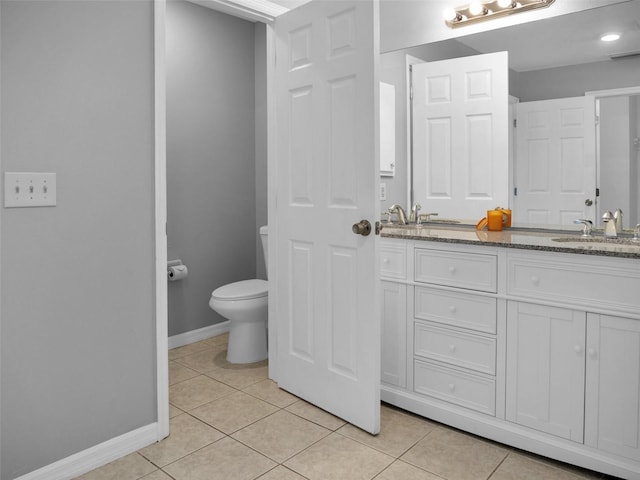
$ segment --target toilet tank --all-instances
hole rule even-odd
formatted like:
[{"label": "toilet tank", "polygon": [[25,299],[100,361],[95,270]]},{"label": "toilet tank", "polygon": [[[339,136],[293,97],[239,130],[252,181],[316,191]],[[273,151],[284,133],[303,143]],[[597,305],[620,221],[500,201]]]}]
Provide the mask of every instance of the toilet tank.
[{"label": "toilet tank", "polygon": [[265,263],[265,269],[267,273],[267,277],[268,275],[268,246],[267,242],[268,232],[268,226],[261,226],[259,230],[261,239],[264,257]]}]

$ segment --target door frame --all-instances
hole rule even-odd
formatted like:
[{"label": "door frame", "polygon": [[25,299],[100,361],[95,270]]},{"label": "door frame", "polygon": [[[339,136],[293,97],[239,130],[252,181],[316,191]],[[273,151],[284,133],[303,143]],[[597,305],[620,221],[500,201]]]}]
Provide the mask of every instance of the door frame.
[{"label": "door frame", "polygon": [[[166,271],[167,259],[167,241],[166,224],[167,220],[166,95],[166,0],[153,0],[154,12],[154,141],[155,145],[154,174],[155,195],[154,206],[155,296],[156,361],[157,407],[157,441],[161,440],[169,435],[169,392],[168,369],[168,291]],[[269,24],[278,15],[283,12],[258,0],[187,0],[192,3],[253,22],[261,22],[266,24],[267,85],[267,122],[271,124],[275,118],[275,107],[272,99],[274,45],[272,28]],[[275,196],[275,172],[272,164],[274,139],[273,132],[268,131],[268,204],[274,206]],[[275,328],[269,328],[270,340],[275,340]],[[270,377],[275,379],[275,369],[270,366]],[[276,239],[268,243],[271,251]],[[272,301],[269,308],[272,309]]]}]

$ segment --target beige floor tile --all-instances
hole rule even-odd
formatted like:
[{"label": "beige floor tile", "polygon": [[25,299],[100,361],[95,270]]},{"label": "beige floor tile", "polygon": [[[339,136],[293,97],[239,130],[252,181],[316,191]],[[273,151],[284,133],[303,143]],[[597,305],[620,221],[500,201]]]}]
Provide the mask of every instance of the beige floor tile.
[{"label": "beige floor tile", "polygon": [[99,468],[89,472],[77,478],[77,480],[137,480],[158,469],[154,465],[137,453],[133,453],[105,465]]},{"label": "beige floor tile", "polygon": [[401,413],[397,410],[382,405],[381,412],[381,430],[379,434],[374,436],[350,424],[347,424],[336,432],[370,446],[397,458],[405,452],[425,436],[433,430],[436,426],[428,421],[412,416]]},{"label": "beige floor tile", "polygon": [[156,471],[152,473],[141,478],[140,480],[172,480],[170,476],[162,471],[163,470],[156,470]]},{"label": "beige floor tile", "polygon": [[308,420],[331,430],[334,431],[346,424],[345,421],[303,400],[299,400],[286,408],[286,410]]},{"label": "beige floor tile", "polygon": [[185,413],[183,411],[173,405],[170,404],[169,407],[169,417],[170,419],[183,413]]},{"label": "beige floor tile", "polygon": [[224,434],[187,414],[182,414],[170,420],[170,435],[159,443],[153,444],[140,450],[141,454],[156,465],[162,467],[222,438]]},{"label": "beige floor tile", "polygon": [[253,479],[274,468],[276,464],[272,461],[229,437],[226,437],[164,468],[167,473],[177,480],[248,480]]},{"label": "beige floor tile", "polygon": [[191,369],[201,373],[205,373],[226,364],[226,346],[213,346],[207,343],[207,349],[175,359],[176,362]]},{"label": "beige floor tile", "polygon": [[332,433],[286,462],[285,466],[311,480],[368,480],[373,478],[394,461],[393,457],[389,456],[355,441],[342,436],[336,433]]},{"label": "beige floor tile", "polygon": [[437,476],[412,465],[406,463],[400,460],[397,460],[374,479],[377,480],[443,480],[442,477]]},{"label": "beige floor tile", "polygon": [[291,394],[279,388],[276,383],[269,379],[266,379],[242,389],[245,392],[249,394],[281,408],[285,408],[298,400],[298,398]]},{"label": "beige floor tile", "polygon": [[486,480],[507,455],[508,450],[496,446],[476,438],[442,427],[435,429],[400,458],[405,461],[437,475],[450,479],[461,480]]},{"label": "beige floor tile", "polygon": [[256,383],[268,378],[268,366],[261,363],[256,364],[252,364],[243,369],[225,367],[212,369],[206,373],[208,376],[228,385],[238,389],[242,389]]},{"label": "beige floor tile", "polygon": [[175,360],[179,358],[209,349],[212,346],[205,340],[203,341],[197,342],[187,345],[169,350],[168,355],[169,360]]},{"label": "beige floor tile", "polygon": [[212,345],[223,345],[225,346],[225,348],[228,343],[229,333],[227,332],[222,334],[206,339],[206,342]]},{"label": "beige floor tile", "polygon": [[281,410],[256,422],[232,435],[233,438],[254,449],[279,463],[283,462],[329,434],[331,431],[286,411]]},{"label": "beige floor tile", "polygon": [[305,478],[281,465],[280,465],[260,477],[256,480],[306,480]]},{"label": "beige floor tile", "polygon": [[182,365],[174,361],[169,361],[169,386],[197,376],[201,374],[196,371]]},{"label": "beige floor tile", "polygon": [[263,401],[250,395],[239,391],[213,401],[195,409],[191,410],[191,414],[226,434],[230,434],[255,422],[277,411],[278,407]]},{"label": "beige floor tile", "polygon": [[525,480],[534,479],[557,480],[582,480],[595,477],[585,476],[552,466],[546,463],[540,462],[519,454],[511,453],[507,457],[491,477],[491,480]]},{"label": "beige floor tile", "polygon": [[235,389],[201,374],[200,376],[179,383],[169,387],[169,402],[182,410],[187,411],[237,391]]}]

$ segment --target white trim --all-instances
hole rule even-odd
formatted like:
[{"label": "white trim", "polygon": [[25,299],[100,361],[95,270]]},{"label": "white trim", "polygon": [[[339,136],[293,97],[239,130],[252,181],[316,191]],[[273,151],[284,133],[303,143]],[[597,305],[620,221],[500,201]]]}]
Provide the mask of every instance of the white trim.
[{"label": "white trim", "polygon": [[270,23],[279,15],[289,10],[287,8],[266,0],[187,0],[192,3],[254,22]]},{"label": "white trim", "polygon": [[159,441],[169,435],[168,348],[168,300],[166,266],[167,262],[167,242],[166,225],[167,211],[166,162],[166,25],[166,0],[154,0],[154,99],[155,153],[154,173],[155,179],[155,279],[156,345],[157,419],[158,425],[157,436],[154,440]]},{"label": "white trim", "polygon": [[612,89],[593,91],[585,92],[585,96],[593,96],[597,98],[637,95],[640,94],[640,86],[634,86],[636,87],[631,87]]},{"label": "white trim", "polygon": [[222,322],[198,329],[179,334],[169,337],[168,344],[169,349],[172,349],[193,343],[225,333],[229,331],[230,322],[228,320]]},{"label": "white trim", "polygon": [[155,442],[158,436],[159,425],[155,423],[137,429],[60,460],[34,471],[16,478],[15,480],[64,480],[76,477],[140,449]]}]

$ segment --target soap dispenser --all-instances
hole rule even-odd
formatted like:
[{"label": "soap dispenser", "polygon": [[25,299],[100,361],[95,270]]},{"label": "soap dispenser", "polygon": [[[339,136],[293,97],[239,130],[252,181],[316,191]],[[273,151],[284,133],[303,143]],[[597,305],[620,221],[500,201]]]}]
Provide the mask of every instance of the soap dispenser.
[{"label": "soap dispenser", "polygon": [[605,225],[604,229],[604,233],[605,237],[617,237],[617,233],[615,221],[613,214],[609,211],[607,211],[603,214],[602,219]]}]

